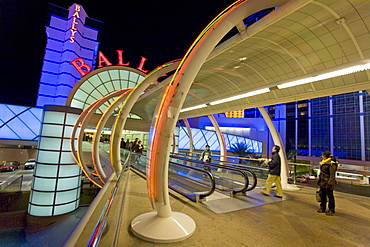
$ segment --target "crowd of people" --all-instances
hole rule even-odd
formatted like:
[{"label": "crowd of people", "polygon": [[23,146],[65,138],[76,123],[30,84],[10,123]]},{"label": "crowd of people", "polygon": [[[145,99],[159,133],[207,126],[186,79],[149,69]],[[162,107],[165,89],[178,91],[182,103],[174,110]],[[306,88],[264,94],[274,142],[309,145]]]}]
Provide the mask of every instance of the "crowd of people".
[{"label": "crowd of people", "polygon": [[126,141],[126,143],[122,137],[120,147],[131,151],[132,152],[138,153],[142,154],[144,147],[142,143],[142,141],[137,138],[136,137],[134,141],[130,141],[128,138]]}]

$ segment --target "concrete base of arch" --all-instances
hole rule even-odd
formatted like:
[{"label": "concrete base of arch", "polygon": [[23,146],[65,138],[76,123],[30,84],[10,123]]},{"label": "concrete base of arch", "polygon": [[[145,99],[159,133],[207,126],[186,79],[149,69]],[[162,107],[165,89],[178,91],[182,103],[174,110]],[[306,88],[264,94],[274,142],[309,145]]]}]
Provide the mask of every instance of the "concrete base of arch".
[{"label": "concrete base of arch", "polygon": [[297,185],[287,184],[283,185],[282,186],[283,191],[299,191],[300,189]]},{"label": "concrete base of arch", "polygon": [[140,215],[134,219],[131,223],[131,227],[133,234],[143,240],[155,243],[172,243],[181,241],[186,239],[190,237],[195,232],[196,224],[192,218],[182,213],[176,212],[172,212],[172,215],[168,217],[160,217],[156,211],[155,212],[151,212]]}]

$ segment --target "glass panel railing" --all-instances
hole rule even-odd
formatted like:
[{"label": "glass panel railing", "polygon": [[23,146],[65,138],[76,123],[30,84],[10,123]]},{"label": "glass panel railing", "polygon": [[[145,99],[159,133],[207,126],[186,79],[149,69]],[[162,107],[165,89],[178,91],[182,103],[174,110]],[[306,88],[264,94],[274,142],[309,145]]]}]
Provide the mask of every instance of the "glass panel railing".
[{"label": "glass panel railing", "polygon": [[[116,183],[115,184],[110,196],[105,204],[105,205],[96,224],[87,246],[92,247],[98,246],[100,240],[102,236],[104,229],[106,226],[109,213],[114,200],[118,190],[120,188],[120,184],[124,175],[128,168],[130,161],[126,160],[122,169],[122,171],[118,178]],[[108,153],[103,147],[100,151],[101,155],[103,153]],[[115,229],[116,233],[114,239],[117,239],[119,228]],[[121,207],[124,206],[122,202]],[[121,211],[122,212],[123,208]],[[120,215],[119,218],[121,217]]]},{"label": "glass panel railing", "polygon": [[246,171],[233,167],[218,163],[220,162],[204,163],[200,162],[198,159],[194,159],[178,155],[172,155],[170,158],[171,162],[176,162],[176,163],[185,165],[189,167],[194,167],[211,172],[215,178],[216,188],[222,191],[230,191],[234,195],[240,193],[244,193],[248,191],[249,183],[249,177]]},{"label": "glass panel railing", "polygon": [[[168,180],[170,188],[190,199],[194,201],[198,201],[200,199],[210,195],[214,192],[215,186],[215,179],[211,173],[203,169],[200,169],[196,167],[191,167],[181,164],[174,162],[170,162],[168,172],[169,170]],[[124,156],[130,156],[130,166],[135,168],[142,173],[146,175],[147,167],[147,159],[145,155],[130,152],[127,150],[124,151]]]},{"label": "glass panel railing", "polygon": [[[260,175],[262,179],[263,178],[267,178],[268,169],[260,167],[259,168],[260,160],[250,160],[256,163],[254,166],[236,163],[227,162],[223,162],[218,160],[214,160],[212,155],[212,164],[215,168],[211,170],[216,172],[215,174],[220,171],[227,171],[228,168],[232,168],[237,170],[242,171],[248,176],[249,183],[246,191],[252,190],[256,187],[257,183],[257,177],[256,173]],[[189,155],[185,154],[171,154],[171,160],[175,161],[179,163],[190,165],[194,164],[203,166],[199,159],[198,154],[193,153]],[[224,176],[229,177],[228,172],[227,175],[217,174],[222,177]],[[220,170],[221,167],[224,170]],[[216,182],[216,188],[217,186],[217,180]],[[238,181],[239,183],[242,181]]]}]

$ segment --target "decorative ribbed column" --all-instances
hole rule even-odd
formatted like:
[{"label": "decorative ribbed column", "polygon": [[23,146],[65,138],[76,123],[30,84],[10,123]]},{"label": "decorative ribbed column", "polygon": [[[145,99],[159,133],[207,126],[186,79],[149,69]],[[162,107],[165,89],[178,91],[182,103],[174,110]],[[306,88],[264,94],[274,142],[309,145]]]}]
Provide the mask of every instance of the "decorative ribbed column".
[{"label": "decorative ribbed column", "polygon": [[36,159],[28,210],[28,213],[33,216],[52,216],[64,214],[73,211],[78,208],[79,204],[81,177],[81,169],[75,162],[72,156],[70,138],[72,129],[78,117],[82,110],[64,106],[48,105],[44,107],[44,111],[39,140]]}]

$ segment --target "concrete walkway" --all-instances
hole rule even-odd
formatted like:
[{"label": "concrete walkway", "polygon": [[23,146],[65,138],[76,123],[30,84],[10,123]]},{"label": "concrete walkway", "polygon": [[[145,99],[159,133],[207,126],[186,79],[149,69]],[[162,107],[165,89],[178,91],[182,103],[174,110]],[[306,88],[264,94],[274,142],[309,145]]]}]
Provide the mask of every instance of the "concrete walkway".
[{"label": "concrete walkway", "polygon": [[195,233],[189,238],[181,242],[169,244],[154,244],[139,239],[130,232],[130,221],[140,214],[152,211],[147,194],[146,181],[131,171],[123,223],[122,221],[119,242],[119,246],[219,246],[248,246],[252,247],[261,246],[311,246],[370,246],[370,199],[366,197],[337,192],[335,194],[337,207],[335,216],[327,216],[316,212],[319,206],[315,199],[315,188],[302,187],[300,191],[294,192],[285,192],[283,200],[277,198],[264,196],[259,194],[260,188],[253,192],[248,193],[247,197],[241,197],[237,199],[213,198],[211,203],[216,205],[218,199],[221,206],[234,200],[245,205],[250,201],[249,206],[223,213],[216,213],[207,205],[211,200],[201,203],[195,203],[171,191],[171,206],[173,211],[182,212],[193,218],[197,226]]}]

